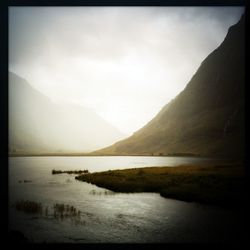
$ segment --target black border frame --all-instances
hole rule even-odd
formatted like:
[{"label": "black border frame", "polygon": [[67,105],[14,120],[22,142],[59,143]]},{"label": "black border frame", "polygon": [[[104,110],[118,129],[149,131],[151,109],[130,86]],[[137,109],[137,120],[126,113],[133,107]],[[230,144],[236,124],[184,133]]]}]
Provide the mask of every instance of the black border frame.
[{"label": "black border frame", "polygon": [[[246,61],[245,65],[246,79],[245,91],[246,97],[246,117],[247,119],[248,106],[249,102],[247,98],[249,87],[248,88],[247,60],[249,53],[248,47],[249,41],[247,37],[248,17],[248,4],[247,0],[154,0],[104,0],[11,0],[7,1],[1,1],[0,10],[0,25],[1,37],[0,42],[1,54],[0,58],[1,62],[0,73],[1,78],[0,87],[0,112],[1,116],[0,125],[0,153],[1,157],[0,170],[0,183],[1,191],[0,196],[2,205],[1,206],[1,215],[5,219],[1,221],[2,229],[1,237],[3,237],[1,243],[11,244],[8,237],[8,215],[8,201],[8,7],[15,6],[241,6],[245,7],[246,21],[246,36],[245,40],[246,44]],[[230,244],[212,244],[208,242],[195,244],[191,243],[185,244],[186,243],[176,244],[169,243],[159,244],[51,244],[47,245],[41,244],[34,244],[35,247],[45,246],[54,247],[85,248],[94,249],[101,248],[105,248],[109,249],[113,247],[124,249],[145,249],[149,249],[157,247],[163,248],[168,247],[178,248],[181,247],[195,247],[200,248],[209,247],[220,247],[238,248],[244,245],[239,244],[235,245]],[[249,176],[249,160],[247,143],[248,141],[248,134],[247,129],[249,124],[246,118],[246,165],[247,179]],[[250,215],[248,215],[247,219],[249,222]],[[249,189],[249,182],[247,182],[247,186]],[[246,208],[250,208],[249,203]],[[28,247],[33,245],[28,244]]]}]

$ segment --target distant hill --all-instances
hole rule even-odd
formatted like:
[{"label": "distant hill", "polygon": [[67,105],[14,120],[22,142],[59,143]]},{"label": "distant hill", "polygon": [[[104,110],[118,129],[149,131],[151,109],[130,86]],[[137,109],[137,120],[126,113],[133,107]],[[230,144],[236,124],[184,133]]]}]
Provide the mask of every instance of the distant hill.
[{"label": "distant hill", "polygon": [[109,145],[120,139],[125,138],[123,134],[113,127],[91,110],[78,105],[60,105],[53,102],[47,97],[35,89],[24,79],[11,72],[9,74],[9,153],[40,153],[89,152]]},{"label": "distant hill", "polygon": [[226,36],[222,44],[207,57],[202,63],[195,74],[189,82],[184,90],[173,100],[164,107],[148,124],[128,138],[118,142],[111,146],[93,153],[100,154],[112,154],[116,155],[131,154],[180,155],[191,154],[209,156],[223,156],[227,157],[236,156],[240,157],[244,155],[245,133],[244,121],[245,101],[244,87],[245,81],[245,16],[243,15],[241,19],[237,24],[230,27]]}]

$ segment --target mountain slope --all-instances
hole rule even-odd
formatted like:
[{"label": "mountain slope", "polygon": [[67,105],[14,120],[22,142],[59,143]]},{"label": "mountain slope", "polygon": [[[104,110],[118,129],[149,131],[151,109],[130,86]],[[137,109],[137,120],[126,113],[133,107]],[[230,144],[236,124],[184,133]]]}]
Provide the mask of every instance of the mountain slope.
[{"label": "mountain slope", "polygon": [[92,111],[81,106],[73,105],[60,105],[53,102],[47,97],[31,87],[28,82],[13,73],[9,73],[9,149],[10,153],[38,153],[73,152],[88,152],[111,144],[125,136]]},{"label": "mountain slope", "polygon": [[204,60],[195,74],[181,93],[161,110],[156,117],[130,137],[124,140],[118,142],[111,146],[93,153],[102,154],[115,154],[119,155],[128,154],[197,154],[207,156],[244,156],[244,118],[245,100],[244,93],[245,71],[245,49],[244,39],[245,33],[245,18],[243,15],[241,19],[236,25],[230,27],[227,35],[221,45]]}]

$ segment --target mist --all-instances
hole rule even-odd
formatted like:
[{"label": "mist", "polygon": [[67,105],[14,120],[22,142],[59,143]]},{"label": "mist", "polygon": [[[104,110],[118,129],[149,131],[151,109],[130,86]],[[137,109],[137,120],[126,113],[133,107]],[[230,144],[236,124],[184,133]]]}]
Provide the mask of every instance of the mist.
[{"label": "mist", "polygon": [[78,105],[68,104],[59,104],[54,102],[44,95],[34,89],[27,81],[12,73],[9,73],[9,149],[10,153],[21,154],[62,153],[86,153],[109,145],[125,137],[125,135],[111,125],[98,115],[92,110]]},{"label": "mist", "polygon": [[63,102],[80,105],[92,109],[107,121],[124,133],[131,134],[146,124],[168,102],[182,90],[195,72],[204,58],[222,42],[230,25],[234,24],[238,20],[244,9],[243,7],[9,7],[9,67],[11,71],[27,79],[34,88],[40,91],[57,103]]}]

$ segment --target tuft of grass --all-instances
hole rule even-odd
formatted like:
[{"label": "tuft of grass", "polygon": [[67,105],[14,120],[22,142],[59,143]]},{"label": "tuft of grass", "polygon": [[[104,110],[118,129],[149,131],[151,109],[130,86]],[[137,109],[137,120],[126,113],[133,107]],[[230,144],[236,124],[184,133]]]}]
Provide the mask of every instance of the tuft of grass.
[{"label": "tuft of grass", "polygon": [[61,218],[61,219],[69,217],[69,218],[78,217],[80,216],[81,212],[78,210],[73,206],[62,204],[54,204],[53,209],[54,207],[54,217],[57,218]]},{"label": "tuft of grass", "polygon": [[53,168],[52,173],[53,175],[56,174],[68,173],[69,174],[86,174],[90,172],[86,169],[87,170],[68,170],[64,171],[60,170],[54,170]]},{"label": "tuft of grass", "polygon": [[27,200],[23,200],[15,202],[14,207],[15,205],[15,207],[18,211],[22,211],[26,213],[42,213],[42,205],[41,203]]},{"label": "tuft of grass", "polygon": [[86,175],[81,175],[74,177],[78,180],[93,184],[117,192],[158,192],[162,196],[168,198],[173,198],[186,201],[193,201],[210,204],[230,206],[239,205],[246,201],[245,172],[242,165],[234,165],[211,166],[189,166],[167,167],[150,167],[135,169],[137,168],[130,169],[107,171],[94,173]]},{"label": "tuft of grass", "polygon": [[89,194],[94,195],[112,195],[115,193],[109,190],[105,190],[104,192],[102,191],[91,190],[89,193]]},{"label": "tuft of grass", "polygon": [[47,206],[43,206],[42,204],[43,203],[26,200],[19,200],[21,201],[17,201],[13,204],[18,211],[22,211],[26,213],[36,213],[45,216],[46,218],[53,217],[56,219],[64,220],[65,219],[69,219],[77,225],[82,224],[85,222],[81,220],[81,211],[76,209],[74,206],[66,204],[61,203],[63,204],[57,203],[55,204],[51,207]]},{"label": "tuft of grass", "polygon": [[17,182],[22,183],[22,182],[25,183],[29,183],[33,181],[29,180],[20,180]]}]

